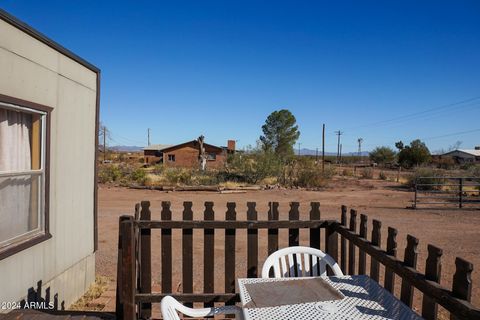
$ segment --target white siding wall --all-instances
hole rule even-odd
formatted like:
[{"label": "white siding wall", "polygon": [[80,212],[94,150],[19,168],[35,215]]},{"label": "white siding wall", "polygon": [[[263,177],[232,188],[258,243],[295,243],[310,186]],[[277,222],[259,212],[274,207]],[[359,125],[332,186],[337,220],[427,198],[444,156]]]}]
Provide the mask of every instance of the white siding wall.
[{"label": "white siding wall", "polygon": [[95,129],[96,73],[88,69],[0,19],[0,93],[6,95],[52,107],[51,126],[50,183],[50,231],[52,238],[0,261],[0,301],[18,301],[26,297],[28,288],[37,288],[37,282],[41,280],[45,288],[50,287],[52,297],[58,292],[60,303],[64,301],[66,307],[78,298],[94,280],[95,266],[93,235]]}]

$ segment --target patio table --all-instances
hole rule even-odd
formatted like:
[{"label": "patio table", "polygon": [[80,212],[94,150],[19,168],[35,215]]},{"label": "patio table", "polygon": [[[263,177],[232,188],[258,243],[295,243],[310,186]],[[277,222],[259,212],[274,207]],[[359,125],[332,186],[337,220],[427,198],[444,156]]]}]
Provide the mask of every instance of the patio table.
[{"label": "patio table", "polygon": [[[252,299],[248,291],[248,285],[255,284],[289,281],[297,281],[301,279],[314,279],[312,278],[286,278],[274,279],[252,278],[238,279],[238,283],[243,312],[245,320],[268,319],[383,319],[416,320],[422,318],[407,306],[369,277],[364,275],[355,275],[351,276],[335,276],[322,278],[345,297],[337,300],[311,302],[281,305],[268,307],[252,307]],[[303,282],[296,282],[300,284]]]}]

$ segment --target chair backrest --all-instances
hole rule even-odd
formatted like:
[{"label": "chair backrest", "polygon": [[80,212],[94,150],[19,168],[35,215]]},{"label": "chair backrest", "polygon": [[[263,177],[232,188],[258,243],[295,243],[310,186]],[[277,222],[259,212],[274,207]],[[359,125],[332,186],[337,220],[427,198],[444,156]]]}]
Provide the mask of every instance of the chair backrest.
[{"label": "chair backrest", "polygon": [[332,257],[318,249],[300,246],[294,246],[281,249],[271,254],[266,260],[262,269],[262,278],[269,278],[270,270],[273,267],[275,278],[290,277],[324,276],[326,277],[327,265],[331,268],[335,276],[344,276],[336,261]]},{"label": "chair backrest", "polygon": [[165,296],[161,301],[161,308],[162,318],[165,320],[180,320],[178,312],[190,317],[202,318],[212,316],[219,314],[233,314],[237,315],[237,318],[241,319],[241,309],[235,306],[229,306],[206,308],[201,308],[195,309],[186,307],[174,298],[171,296]]}]

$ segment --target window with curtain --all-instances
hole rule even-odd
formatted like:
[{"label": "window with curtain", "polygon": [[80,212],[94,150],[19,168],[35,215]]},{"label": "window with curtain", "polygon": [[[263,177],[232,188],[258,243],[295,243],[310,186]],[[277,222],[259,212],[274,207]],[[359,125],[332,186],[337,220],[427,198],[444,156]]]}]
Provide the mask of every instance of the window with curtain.
[{"label": "window with curtain", "polygon": [[42,111],[0,102],[0,253],[10,247],[29,240],[45,233],[45,165],[46,113]]}]

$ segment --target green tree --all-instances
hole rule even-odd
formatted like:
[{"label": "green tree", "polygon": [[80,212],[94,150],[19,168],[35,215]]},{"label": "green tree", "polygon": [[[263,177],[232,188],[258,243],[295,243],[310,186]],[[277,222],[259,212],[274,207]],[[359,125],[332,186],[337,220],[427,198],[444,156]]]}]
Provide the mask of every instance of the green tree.
[{"label": "green tree", "polygon": [[293,114],[289,110],[283,109],[281,110],[272,112],[267,118],[264,125],[262,127],[263,135],[259,138],[265,150],[272,150],[280,159],[284,160],[295,153],[293,147],[300,135],[300,133],[296,124],[296,120]]},{"label": "green tree", "polygon": [[369,156],[371,160],[372,161],[379,164],[384,164],[393,162],[395,159],[395,151],[390,148],[385,146],[380,146],[382,147],[377,147],[369,153]]},{"label": "green tree", "polygon": [[410,142],[410,145],[405,145],[400,141],[396,143],[397,148],[399,148],[398,159],[400,164],[405,167],[409,168],[427,163],[431,158],[430,152],[425,143],[418,139],[417,139]]}]

